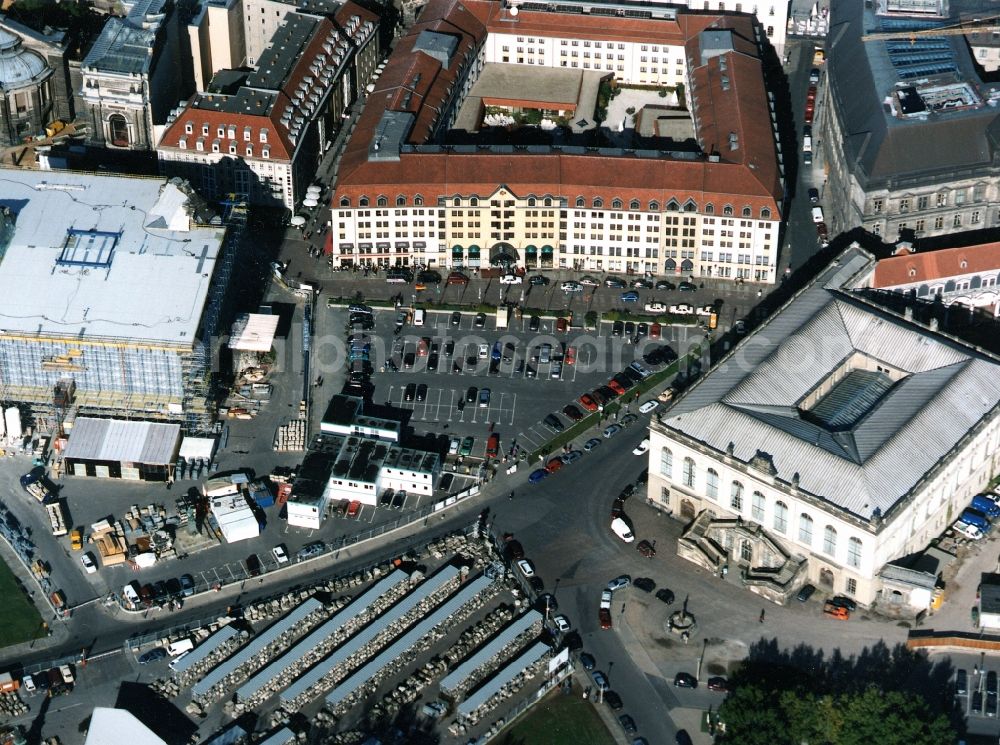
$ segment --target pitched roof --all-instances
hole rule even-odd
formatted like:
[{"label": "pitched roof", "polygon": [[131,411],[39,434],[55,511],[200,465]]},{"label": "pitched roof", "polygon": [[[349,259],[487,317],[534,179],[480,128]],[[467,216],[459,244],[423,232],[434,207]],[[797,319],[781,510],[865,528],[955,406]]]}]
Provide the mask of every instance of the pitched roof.
[{"label": "pitched roof", "polygon": [[[749,463],[760,449],[770,454],[778,478],[789,484],[797,480],[800,489],[866,520],[877,511],[885,516],[929,472],[946,459],[964,436],[982,420],[1000,412],[1000,365],[996,359],[862,302],[839,288],[869,266],[872,257],[853,246],[771,319],[744,340],[723,361],[683,395],[654,429],[674,430],[722,453],[732,446],[734,458]],[[859,411],[857,421],[841,427],[824,426],[809,410],[813,393],[831,382],[834,372],[866,368],[846,364],[856,354],[895,371],[894,384]]]},{"label": "pitched roof", "polygon": [[876,264],[872,286],[880,290],[899,286],[925,282],[930,282],[980,272],[1000,272],[1000,241],[991,243],[922,252],[902,254],[879,260]]},{"label": "pitched roof", "polygon": [[[682,44],[687,38],[690,51],[698,52],[697,34],[709,27],[732,30],[733,50],[726,55],[729,72],[725,90],[716,59],[694,71],[700,78],[690,96],[699,98],[699,139],[704,149],[712,148],[723,135],[727,146],[718,148],[718,163],[694,154],[674,158],[657,151],[641,154],[610,149],[595,153],[575,148],[458,154],[431,147],[419,153],[419,146],[432,142],[466,64],[470,64],[490,31],[508,31],[509,23],[497,4],[480,0],[430,0],[407,35],[398,42],[343,152],[333,199],[353,198],[382,190],[386,193],[433,198],[441,194],[465,193],[490,194],[502,183],[519,193],[549,193],[588,198],[631,198],[726,203],[779,213],[782,191],[760,61],[756,56],[752,20],[742,17],[682,13],[673,21],[537,12],[522,9],[517,18],[519,33],[580,35],[592,28],[595,38]],[[398,158],[372,158],[371,144],[387,111],[409,111],[415,117]],[[450,35],[458,41],[448,66],[418,48],[417,39],[427,31]],[[728,148],[730,127],[739,131],[740,150]]]}]

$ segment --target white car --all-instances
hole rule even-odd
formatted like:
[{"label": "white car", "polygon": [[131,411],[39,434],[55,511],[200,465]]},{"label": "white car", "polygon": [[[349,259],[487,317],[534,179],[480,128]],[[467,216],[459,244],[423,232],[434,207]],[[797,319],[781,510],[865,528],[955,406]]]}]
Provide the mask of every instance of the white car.
[{"label": "white car", "polygon": [[648,400],[639,407],[639,411],[642,413],[647,413],[653,410],[658,407],[659,403],[655,400]]},{"label": "white car", "polygon": [[670,312],[674,314],[694,314],[695,312],[694,308],[690,304],[683,303],[670,306]]},{"label": "white car", "polygon": [[632,451],[634,455],[643,455],[648,452],[650,444],[649,438],[647,438],[640,442],[638,446]]},{"label": "white car", "polygon": [[566,281],[561,284],[561,290],[565,292],[583,292],[583,285],[578,282],[572,281]]},{"label": "white car", "polygon": [[132,606],[135,607],[140,604],[140,600],[139,596],[130,582],[123,587],[123,596],[128,603]]},{"label": "white car", "polygon": [[457,455],[461,444],[461,438],[457,437],[451,437],[449,445],[449,455]]},{"label": "white car", "polygon": [[600,609],[610,609],[612,598],[612,592],[609,590],[603,590],[601,594]]},{"label": "white car", "polygon": [[485,359],[489,357],[490,353],[490,347],[486,344],[480,344],[478,348],[478,355],[480,359]]},{"label": "white car", "polygon": [[509,274],[501,276],[500,280],[500,284],[506,284],[511,285],[522,284],[522,277],[518,275],[514,274]]},{"label": "white car", "polygon": [[80,559],[81,562],[87,574],[92,574],[97,572],[97,566],[92,556],[89,552],[83,554]]},{"label": "white car", "polygon": [[554,617],[553,620],[559,632],[565,633],[571,630],[571,624],[567,616],[560,614]]},{"label": "white car", "polygon": [[517,565],[522,574],[527,578],[533,577],[535,573],[533,567],[529,561],[525,559],[517,560]]},{"label": "white car", "polygon": [[664,312],[667,310],[667,306],[663,303],[657,302],[651,302],[644,305],[644,307],[646,312]]},{"label": "white car", "polygon": [[24,676],[21,681],[22,685],[26,691],[30,693],[34,693],[37,689],[37,687],[31,674]]},{"label": "white car", "polygon": [[983,536],[982,531],[977,527],[959,520],[953,526],[955,531],[973,540],[980,540]]},{"label": "white car", "polygon": [[287,563],[289,559],[286,549],[283,545],[280,544],[272,548],[272,553],[277,563],[280,565]]}]

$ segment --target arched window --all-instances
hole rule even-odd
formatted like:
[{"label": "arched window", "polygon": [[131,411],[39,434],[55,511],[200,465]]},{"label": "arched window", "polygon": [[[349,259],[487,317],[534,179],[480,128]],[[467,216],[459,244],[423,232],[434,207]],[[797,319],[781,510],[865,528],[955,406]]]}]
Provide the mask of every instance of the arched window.
[{"label": "arched window", "polygon": [[742,512],[744,487],[739,481],[733,481],[731,487],[731,508],[737,512]]},{"label": "arched window", "polygon": [[673,457],[672,451],[665,447],[661,448],[660,469],[661,475],[662,475],[668,478],[672,478]]},{"label": "arched window", "polygon": [[109,137],[111,144],[117,147],[129,147],[129,136],[127,119],[122,114],[114,114],[109,117],[108,123]]},{"label": "arched window", "polygon": [[718,474],[713,468],[708,468],[706,474],[706,495],[713,500],[718,500],[718,483],[719,479]]},{"label": "arched window", "polygon": [[705,207],[705,214],[709,214],[710,215],[714,214],[715,210],[714,208],[714,204],[710,203],[707,203]]},{"label": "arched window", "polygon": [[917,293],[917,297],[925,297],[931,292],[927,284],[923,284],[918,287]]},{"label": "arched window", "polygon": [[423,197],[420,195],[415,195],[413,199],[413,202],[415,206],[423,206],[424,202]]},{"label": "arched window", "polygon": [[551,197],[546,197],[544,200],[544,206],[547,207],[551,207],[552,205],[552,201]]},{"label": "arched window", "polygon": [[631,210],[639,210],[640,208],[640,204],[639,200],[634,199],[630,201],[629,208]]},{"label": "arched window", "polygon": [[694,488],[695,474],[695,465],[694,460],[689,457],[686,457],[683,462],[683,468],[682,481],[683,485],[690,488]]},{"label": "arched window", "polygon": [[363,196],[359,198],[359,206],[362,207],[368,207],[369,205],[369,199],[367,196]]},{"label": "arched window", "polygon": [[752,218],[752,210],[749,206],[745,206],[742,210],[742,218]]},{"label": "arched window", "polygon": [[535,207],[536,205],[536,201],[534,197],[529,197],[527,200],[527,206],[531,207]]},{"label": "arched window", "polygon": [[760,215],[761,219],[767,220],[771,218],[771,212],[769,208],[762,208]]},{"label": "arched window", "polygon": [[731,216],[735,213],[734,212],[732,205],[725,205],[723,209],[723,214],[726,216]]},{"label": "arched window", "polygon": [[833,527],[828,525],[824,530],[824,536],[823,549],[824,553],[833,556],[836,551],[836,545],[837,535],[836,531]]},{"label": "arched window", "polygon": [[799,520],[799,541],[811,547],[813,538],[813,520],[807,513],[801,513]]},{"label": "arched window", "polygon": [[773,525],[775,530],[781,533],[786,533],[787,529],[787,519],[788,509],[786,504],[779,500],[775,505],[774,521]]},{"label": "arched window", "polygon": [[762,493],[755,491],[752,495],[752,519],[757,522],[763,524],[764,516],[765,499]]},{"label": "arched window", "polygon": [[581,208],[586,207],[585,200],[582,196],[578,196],[575,201],[576,207]]},{"label": "arched window", "polygon": [[453,199],[453,206],[458,207],[462,206],[461,205],[461,200],[458,196]]},{"label": "arched window", "polygon": [[479,201],[477,197],[471,197],[469,201],[470,205],[471,206],[475,207],[479,205]]},{"label": "arched window", "polygon": [[860,539],[853,537],[849,539],[848,545],[847,564],[854,568],[859,568],[861,563],[862,543]]},{"label": "arched window", "polygon": [[604,203],[602,198],[598,197],[593,199],[593,207],[599,209],[603,208]]},{"label": "arched window", "polygon": [[612,201],[612,208],[615,209],[622,209],[623,205],[622,199],[616,198]]},{"label": "arched window", "polygon": [[343,196],[340,200],[340,206],[343,207],[350,207],[351,203],[349,198],[345,196]]},{"label": "arched window", "polygon": [[400,195],[396,197],[396,206],[405,206],[406,204],[406,197],[401,195]]},{"label": "arched window", "polygon": [[659,203],[655,200],[649,202],[649,211],[654,212],[658,212],[660,208]]},{"label": "arched window", "polygon": [[388,205],[388,199],[384,196],[379,196],[377,199],[377,207],[384,207]]}]

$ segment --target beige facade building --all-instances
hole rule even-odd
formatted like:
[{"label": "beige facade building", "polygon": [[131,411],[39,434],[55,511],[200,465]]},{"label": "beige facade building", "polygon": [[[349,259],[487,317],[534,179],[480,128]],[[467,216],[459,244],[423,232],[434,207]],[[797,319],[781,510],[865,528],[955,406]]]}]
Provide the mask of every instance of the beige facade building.
[{"label": "beige facade building", "polygon": [[892,563],[921,551],[945,531],[996,472],[1000,430],[1000,360],[858,299],[849,290],[871,271],[874,257],[853,246],[760,328],[748,336],[650,426],[649,501],[686,522],[678,553],[711,571],[740,571],[749,589],[780,603],[789,599],[805,583],[890,610],[908,600],[883,585],[883,576],[899,573]]}]

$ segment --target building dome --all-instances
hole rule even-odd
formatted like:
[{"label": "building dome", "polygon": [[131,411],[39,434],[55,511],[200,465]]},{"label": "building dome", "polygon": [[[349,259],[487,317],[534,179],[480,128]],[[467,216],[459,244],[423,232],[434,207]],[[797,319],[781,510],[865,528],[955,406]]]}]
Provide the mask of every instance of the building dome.
[{"label": "building dome", "polygon": [[36,53],[22,46],[20,37],[0,28],[0,90],[15,90],[37,82],[45,77],[47,73],[51,73],[44,59]]}]

